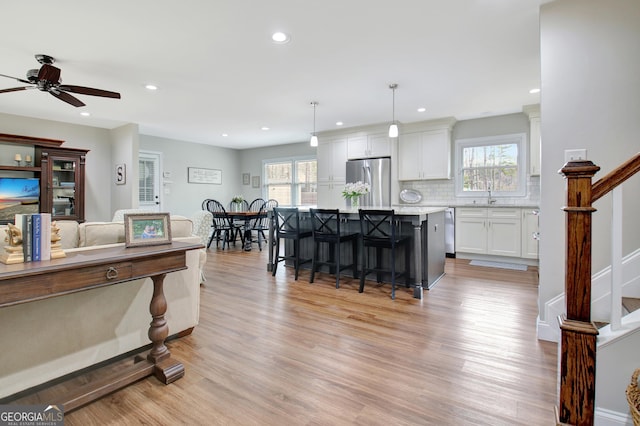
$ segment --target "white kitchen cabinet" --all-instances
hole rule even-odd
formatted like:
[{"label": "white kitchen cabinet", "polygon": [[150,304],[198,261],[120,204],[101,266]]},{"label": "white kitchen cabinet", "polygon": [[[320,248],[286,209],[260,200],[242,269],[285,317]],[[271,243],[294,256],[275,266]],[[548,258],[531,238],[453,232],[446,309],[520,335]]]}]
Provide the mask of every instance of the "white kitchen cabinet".
[{"label": "white kitchen cabinet", "polygon": [[456,252],[484,254],[487,252],[487,238],[486,215],[486,209],[478,208],[456,208],[455,213],[455,244]]},{"label": "white kitchen cabinet", "polygon": [[317,148],[317,178],[318,182],[345,181],[346,177],[347,147],[347,138],[338,138],[333,140],[320,141]]},{"label": "white kitchen cabinet", "polygon": [[347,142],[347,159],[354,159],[371,158],[382,157],[390,157],[392,152],[392,143],[387,134],[373,134],[371,135],[349,136]]},{"label": "white kitchen cabinet", "polygon": [[541,159],[541,142],[540,121],[540,117],[535,117],[530,119],[530,149],[529,153],[530,159],[530,166],[529,171],[532,176],[536,175],[540,175]]},{"label": "white kitchen cabinet", "polygon": [[346,202],[342,194],[342,192],[345,186],[345,182],[317,182],[317,208],[346,208]]},{"label": "white kitchen cabinet", "polygon": [[399,168],[398,172],[399,176],[399,180],[414,180],[447,179],[451,179],[451,147],[450,130],[446,128],[412,133],[402,134],[399,139],[398,148]]},{"label": "white kitchen cabinet", "polygon": [[529,105],[524,108],[524,112],[528,115],[530,124],[529,141],[529,174],[532,176],[540,175],[541,163],[541,130],[540,109],[539,105]]},{"label": "white kitchen cabinet", "polygon": [[470,208],[456,208],[456,252],[483,254],[513,257],[521,257],[521,208],[490,208],[472,207]]},{"label": "white kitchen cabinet", "polygon": [[539,211],[540,210],[531,208],[527,209],[522,208],[522,253],[520,257],[534,259],[538,259],[538,247],[539,225],[538,221]]},{"label": "white kitchen cabinet", "polygon": [[342,191],[346,183],[347,138],[337,138],[330,140],[320,140],[317,150],[317,206],[321,208],[345,208],[345,202],[342,196]]}]

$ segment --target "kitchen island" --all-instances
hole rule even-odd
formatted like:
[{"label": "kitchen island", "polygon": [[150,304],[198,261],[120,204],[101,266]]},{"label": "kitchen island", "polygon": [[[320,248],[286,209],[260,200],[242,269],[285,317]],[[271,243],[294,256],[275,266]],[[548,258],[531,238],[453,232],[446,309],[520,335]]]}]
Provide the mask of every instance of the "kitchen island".
[{"label": "kitchen island", "polygon": [[[409,244],[411,260],[410,282],[414,290],[414,298],[422,299],[424,287],[431,289],[444,274],[445,255],[444,232],[444,207],[400,207],[394,209],[395,213],[399,218],[399,233],[412,238],[412,244]],[[354,209],[339,209],[346,223],[342,226],[345,231],[359,232],[360,228],[358,211]],[[313,242],[310,237],[301,241],[300,248],[300,258],[311,258],[313,251]],[[269,232],[270,245],[268,270],[273,270],[274,254],[274,229],[273,222]],[[300,208],[301,218],[301,227],[311,229],[311,222],[308,208]],[[348,264],[352,262],[350,250],[343,250],[341,254],[341,263]],[[284,241],[284,249],[286,254],[290,254],[294,248],[289,241]],[[401,247],[396,257],[401,260],[405,257]],[[370,207],[374,209],[384,209],[387,207]],[[272,222],[274,216],[269,212]],[[399,265],[397,270],[402,270],[402,266]],[[360,270],[360,262],[358,258],[357,262]],[[322,253],[323,257],[328,253]]]}]

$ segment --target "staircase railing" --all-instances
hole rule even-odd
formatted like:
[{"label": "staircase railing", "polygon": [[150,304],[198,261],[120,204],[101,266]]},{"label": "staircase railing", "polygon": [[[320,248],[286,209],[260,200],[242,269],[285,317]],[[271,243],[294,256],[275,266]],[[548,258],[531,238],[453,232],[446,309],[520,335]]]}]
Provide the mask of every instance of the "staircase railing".
[{"label": "staircase railing", "polygon": [[[561,333],[560,388],[558,418],[558,424],[583,425],[593,425],[594,420],[597,328],[591,321],[591,246],[593,203],[609,192],[614,191],[613,198],[614,208],[613,233],[621,233],[621,210],[622,198],[620,190],[615,188],[632,176],[640,171],[640,152],[601,179],[592,184],[592,178],[601,169],[590,161],[577,161],[567,163],[560,171],[567,181],[566,192],[566,205],[563,209],[566,213],[566,259],[565,282],[566,315],[559,318]],[[621,265],[621,248],[612,249],[614,259],[618,256]],[[621,301],[621,290],[617,288],[615,297]],[[619,277],[620,271],[616,269],[615,274]]]}]

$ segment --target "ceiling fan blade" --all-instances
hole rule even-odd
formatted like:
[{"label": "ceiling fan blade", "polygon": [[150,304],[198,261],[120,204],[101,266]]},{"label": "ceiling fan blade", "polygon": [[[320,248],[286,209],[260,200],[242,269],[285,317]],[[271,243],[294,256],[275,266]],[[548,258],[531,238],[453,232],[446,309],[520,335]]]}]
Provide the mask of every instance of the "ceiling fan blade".
[{"label": "ceiling fan blade", "polygon": [[60,90],[66,91],[74,93],[88,95],[104,97],[120,99],[121,97],[120,93],[114,92],[98,89],[80,86],[70,85],[59,85],[57,88]]},{"label": "ceiling fan blade", "polygon": [[56,89],[52,89],[48,91],[55,97],[76,107],[81,107],[86,105],[81,101],[73,96],[65,92],[54,90]]},{"label": "ceiling fan blade", "polygon": [[27,80],[26,80],[11,76],[2,74],[0,74],[0,76],[12,79],[14,79],[20,82],[24,83],[31,84],[31,82]]},{"label": "ceiling fan blade", "polygon": [[38,74],[38,80],[44,80],[48,82],[56,84],[60,81],[60,77],[61,71],[60,69],[49,64],[43,64]]},{"label": "ceiling fan blade", "polygon": [[10,92],[26,90],[36,88],[33,86],[25,86],[23,87],[18,87],[6,89],[2,89],[1,88],[0,93],[6,93]]}]

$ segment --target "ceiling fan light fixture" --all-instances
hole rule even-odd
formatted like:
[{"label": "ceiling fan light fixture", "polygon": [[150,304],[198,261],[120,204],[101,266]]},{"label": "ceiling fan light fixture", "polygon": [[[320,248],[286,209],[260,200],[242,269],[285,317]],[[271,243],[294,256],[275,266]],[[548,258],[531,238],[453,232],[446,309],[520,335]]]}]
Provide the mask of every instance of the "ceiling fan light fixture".
[{"label": "ceiling fan light fixture", "polygon": [[318,102],[312,101],[311,104],[313,107],[313,112],[314,110],[313,117],[313,132],[310,141],[310,146],[313,147],[317,147],[318,145],[318,138],[316,134],[316,108],[318,104]]},{"label": "ceiling fan light fixture", "polygon": [[393,95],[392,96],[392,123],[389,127],[388,136],[391,138],[397,138],[399,133],[398,126],[395,120],[395,91],[398,85],[395,83],[393,83],[389,85],[389,87],[392,91]]}]

